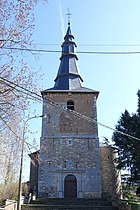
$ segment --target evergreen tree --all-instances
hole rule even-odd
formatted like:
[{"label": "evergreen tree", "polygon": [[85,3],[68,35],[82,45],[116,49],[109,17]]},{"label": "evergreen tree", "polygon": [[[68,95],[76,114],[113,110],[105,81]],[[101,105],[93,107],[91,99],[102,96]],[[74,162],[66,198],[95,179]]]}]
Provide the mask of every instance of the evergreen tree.
[{"label": "evergreen tree", "polygon": [[137,93],[138,97],[138,109],[137,110],[139,118],[140,116],[140,91],[139,89]]},{"label": "evergreen tree", "polygon": [[[115,143],[119,150],[119,160],[118,158],[119,164],[119,168],[128,170],[130,175],[127,180],[130,183],[140,183],[140,141],[132,138],[128,136],[122,134],[118,132],[114,132],[112,139]],[[116,126],[116,130],[120,131],[121,132],[135,137],[139,139],[140,139],[140,89],[137,94],[138,96],[138,108],[136,113],[131,114],[126,110],[122,113],[120,118]]]}]

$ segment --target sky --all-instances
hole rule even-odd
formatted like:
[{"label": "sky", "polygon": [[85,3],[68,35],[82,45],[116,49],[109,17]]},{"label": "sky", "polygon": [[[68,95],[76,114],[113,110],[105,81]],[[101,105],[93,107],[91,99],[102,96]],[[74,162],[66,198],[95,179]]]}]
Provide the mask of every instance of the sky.
[{"label": "sky", "polygon": [[[72,16],[70,18],[72,34],[74,35],[77,46],[78,63],[80,74],[85,82],[81,85],[100,92],[97,103],[97,110],[98,122],[102,123],[102,124],[114,129],[117,122],[123,112],[126,108],[131,113],[136,112],[137,108],[137,92],[140,87],[140,53],[126,54],[108,54],[105,52],[140,52],[140,0],[119,0],[115,1],[109,0],[88,0],[84,1],[78,0],[48,0],[48,4],[39,3],[35,10],[35,27],[32,39],[36,49],[55,50],[61,50],[61,45],[67,29],[68,20],[67,15],[66,16],[68,7]],[[36,70],[41,69],[41,71],[44,75],[41,84],[42,91],[43,90],[54,86],[54,82],[59,66],[61,53],[40,53],[39,59],[35,59],[31,56],[30,61]],[[99,125],[98,129],[100,142],[105,137],[111,140],[113,131],[105,127]],[[37,134],[36,136],[38,143],[41,133],[41,120],[31,120],[30,125]],[[42,114],[42,104],[35,106],[38,115]],[[95,53],[78,53],[79,52],[93,52]],[[25,177],[28,177],[27,171]]]}]

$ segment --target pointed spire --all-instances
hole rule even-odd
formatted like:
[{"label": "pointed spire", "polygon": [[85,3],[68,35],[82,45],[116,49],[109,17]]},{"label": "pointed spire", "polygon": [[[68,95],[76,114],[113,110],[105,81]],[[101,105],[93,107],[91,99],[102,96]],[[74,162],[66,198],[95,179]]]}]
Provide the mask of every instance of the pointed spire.
[{"label": "pointed spire", "polygon": [[62,47],[62,54],[60,58],[61,61],[60,64],[57,76],[55,80],[55,84],[54,88],[58,90],[62,89],[63,90],[70,90],[78,88],[82,87],[81,86],[81,82],[83,82],[83,80],[80,75],[79,75],[77,62],[78,58],[76,54],[76,45],[74,41],[74,37],[71,32],[70,23],[69,21],[68,23],[68,28],[66,34],[64,38],[64,41],[61,47]]},{"label": "pointed spire", "polygon": [[83,82],[83,80],[80,75],[77,61],[78,61],[78,58],[76,54],[76,44],[74,41],[74,37],[72,34],[70,24],[70,15],[71,15],[68,11],[68,26],[66,34],[64,38],[64,42],[62,44],[62,53],[60,59],[60,64],[56,78],[54,87],[46,90],[42,91],[42,94],[46,92],[59,92],[63,91],[70,92],[96,92],[98,96],[98,91],[94,91],[90,89],[83,87],[82,88],[81,82]]},{"label": "pointed spire", "polygon": [[71,29],[69,24],[68,27],[66,34],[64,38],[65,41],[73,41],[74,37],[71,32]]}]

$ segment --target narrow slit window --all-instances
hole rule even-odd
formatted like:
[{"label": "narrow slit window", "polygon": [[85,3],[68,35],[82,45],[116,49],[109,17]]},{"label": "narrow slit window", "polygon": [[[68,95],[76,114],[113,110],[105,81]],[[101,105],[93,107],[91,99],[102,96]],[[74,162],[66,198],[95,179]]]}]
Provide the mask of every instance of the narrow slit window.
[{"label": "narrow slit window", "polygon": [[74,110],[74,102],[71,100],[70,99],[67,103],[67,109]]}]

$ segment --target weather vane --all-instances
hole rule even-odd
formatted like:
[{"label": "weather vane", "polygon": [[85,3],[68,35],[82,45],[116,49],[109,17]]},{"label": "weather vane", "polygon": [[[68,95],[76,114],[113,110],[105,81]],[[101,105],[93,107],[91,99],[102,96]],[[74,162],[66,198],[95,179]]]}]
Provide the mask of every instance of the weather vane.
[{"label": "weather vane", "polygon": [[70,19],[72,14],[70,12],[69,8],[67,8],[67,12],[68,11],[66,15],[67,15],[68,19],[68,25],[70,25]]}]

